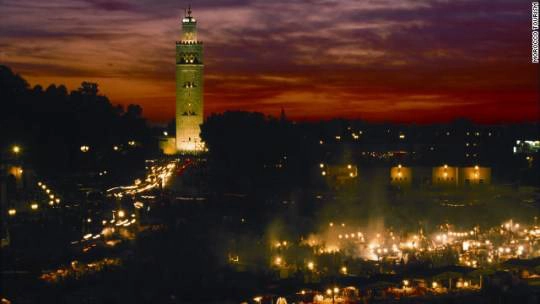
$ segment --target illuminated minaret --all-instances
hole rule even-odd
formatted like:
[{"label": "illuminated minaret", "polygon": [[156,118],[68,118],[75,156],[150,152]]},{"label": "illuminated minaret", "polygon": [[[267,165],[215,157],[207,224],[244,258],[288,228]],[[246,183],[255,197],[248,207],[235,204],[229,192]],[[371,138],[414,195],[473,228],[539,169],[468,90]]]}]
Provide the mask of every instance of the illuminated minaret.
[{"label": "illuminated minaret", "polygon": [[203,94],[203,47],[202,42],[197,40],[196,20],[191,15],[191,8],[190,6],[186,14],[182,21],[182,34],[181,41],[176,41],[176,147],[179,153],[192,153],[204,150],[204,143],[201,142],[200,135],[200,126],[203,122],[204,107]]}]

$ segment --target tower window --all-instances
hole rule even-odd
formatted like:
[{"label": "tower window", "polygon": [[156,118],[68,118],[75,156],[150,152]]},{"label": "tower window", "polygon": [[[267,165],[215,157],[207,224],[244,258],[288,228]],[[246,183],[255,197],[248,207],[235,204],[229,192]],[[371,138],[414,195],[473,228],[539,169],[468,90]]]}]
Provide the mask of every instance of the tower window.
[{"label": "tower window", "polygon": [[195,54],[190,53],[188,54],[183,54],[182,59],[183,62],[182,63],[192,64],[193,63],[198,63],[198,61],[195,55]]}]

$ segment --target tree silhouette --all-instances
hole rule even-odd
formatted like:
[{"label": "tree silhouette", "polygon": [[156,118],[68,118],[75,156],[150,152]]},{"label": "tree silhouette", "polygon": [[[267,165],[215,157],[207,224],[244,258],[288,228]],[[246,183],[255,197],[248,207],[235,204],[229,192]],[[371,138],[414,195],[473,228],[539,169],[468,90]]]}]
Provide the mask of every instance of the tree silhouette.
[{"label": "tree silhouette", "polygon": [[[152,130],[142,116],[142,108],[134,104],[129,105],[125,111],[121,105],[113,105],[105,95],[100,94],[98,84],[84,81],[79,88],[69,92],[65,86],[51,84],[44,90],[39,84],[31,88],[26,80],[13,72],[7,66],[0,66],[0,101],[3,109],[0,113],[0,145],[5,149],[14,143],[24,146],[24,158],[41,173],[47,175],[82,170],[91,171],[110,167],[121,166],[133,167],[127,164],[137,162],[142,166],[142,159],[158,149],[153,137]],[[80,149],[82,145],[91,146],[90,152],[82,156]],[[113,146],[126,148],[117,152],[113,150]],[[140,144],[135,146],[127,144],[134,141]]]}]

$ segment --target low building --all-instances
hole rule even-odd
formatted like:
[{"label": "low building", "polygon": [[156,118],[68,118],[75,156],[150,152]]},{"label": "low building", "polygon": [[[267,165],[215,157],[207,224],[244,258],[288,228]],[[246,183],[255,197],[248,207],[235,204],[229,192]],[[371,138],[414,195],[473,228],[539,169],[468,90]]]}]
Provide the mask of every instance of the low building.
[{"label": "low building", "polygon": [[390,185],[402,188],[400,187],[407,187],[411,186],[413,179],[412,172],[412,168],[408,167],[405,167],[400,164],[400,165],[392,167],[391,166],[390,173]]},{"label": "low building", "polygon": [[349,181],[358,177],[358,169],[357,165],[352,164],[340,165],[330,165],[321,163],[320,165],[321,175],[331,181],[341,183]]},{"label": "low building", "polygon": [[459,185],[464,186],[472,185],[476,185],[491,184],[491,168],[476,166],[471,167],[464,167],[460,168],[459,173]]},{"label": "low building", "polygon": [[459,168],[446,165],[441,166],[432,168],[432,185],[435,186],[445,187],[454,186],[454,187],[458,185]]}]

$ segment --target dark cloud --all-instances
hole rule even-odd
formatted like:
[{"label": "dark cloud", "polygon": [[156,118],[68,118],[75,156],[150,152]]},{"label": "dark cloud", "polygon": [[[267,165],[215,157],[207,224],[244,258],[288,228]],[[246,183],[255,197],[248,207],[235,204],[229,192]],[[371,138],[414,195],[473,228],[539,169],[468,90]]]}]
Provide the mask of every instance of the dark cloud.
[{"label": "dark cloud", "polygon": [[[200,37],[205,43],[206,93],[207,113],[229,109],[257,110],[275,114],[284,105],[292,118],[314,119],[338,116],[379,120],[447,120],[460,115],[483,121],[533,119],[538,112],[538,69],[530,61],[530,3],[511,0],[413,0],[391,1],[323,0],[301,1],[224,0],[220,1],[200,0],[192,2],[193,12],[199,23]],[[163,120],[174,115],[174,42],[180,35],[180,17],[189,1],[152,1],[148,0],[116,1],[81,0],[77,1],[57,0],[42,2],[37,0],[3,1],[0,13],[0,60],[34,81],[79,82],[88,77],[98,79],[111,98],[123,102],[140,102],[151,119]]]},{"label": "dark cloud", "polygon": [[108,11],[126,11],[135,10],[136,6],[133,4],[126,1],[121,1],[101,0],[84,0],[87,2],[97,9]]}]

